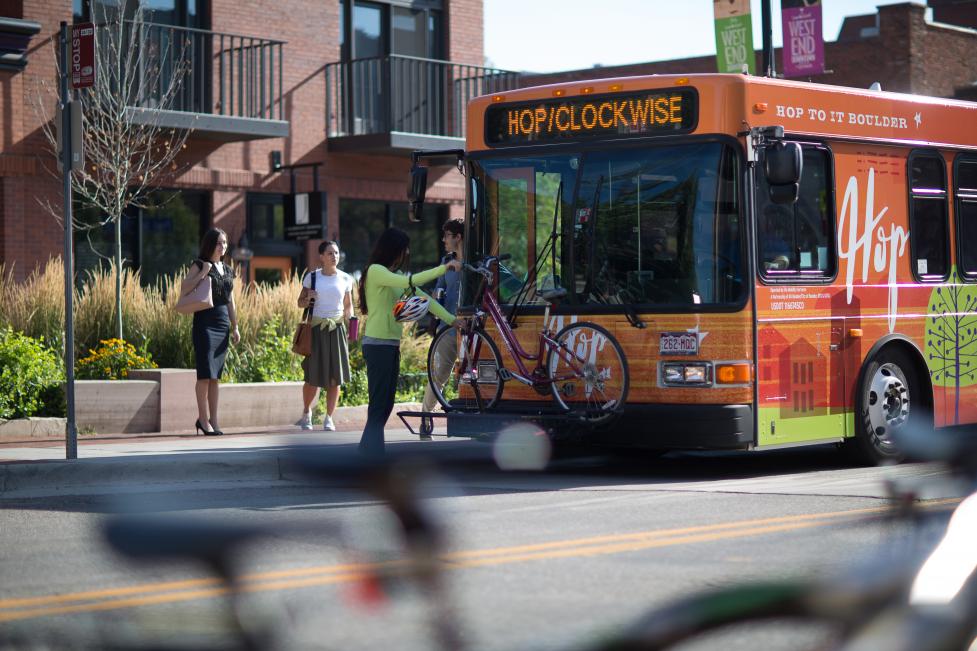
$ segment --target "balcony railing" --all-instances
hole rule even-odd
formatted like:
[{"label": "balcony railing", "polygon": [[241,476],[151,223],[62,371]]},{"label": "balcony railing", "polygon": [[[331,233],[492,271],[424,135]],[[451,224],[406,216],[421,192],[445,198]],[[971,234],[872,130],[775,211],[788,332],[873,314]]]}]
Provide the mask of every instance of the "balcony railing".
[{"label": "balcony railing", "polygon": [[381,57],[334,63],[326,65],[326,98],[328,135],[334,137],[380,134],[396,132],[434,136],[465,137],[467,102],[475,96],[509,90],[517,85],[518,73],[471,65],[396,55]]},{"label": "balcony railing", "polygon": [[265,120],[284,120],[284,109],[282,99],[282,53],[283,41],[140,21],[132,23],[127,38],[138,51],[132,73],[139,79],[125,83],[132,95],[131,106],[146,109],[161,108],[166,110]]}]

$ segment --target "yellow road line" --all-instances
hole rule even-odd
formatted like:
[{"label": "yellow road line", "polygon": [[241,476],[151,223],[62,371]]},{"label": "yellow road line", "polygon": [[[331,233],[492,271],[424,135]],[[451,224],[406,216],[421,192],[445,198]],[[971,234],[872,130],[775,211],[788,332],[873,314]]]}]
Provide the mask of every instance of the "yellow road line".
[{"label": "yellow road line", "polygon": [[[739,521],[700,526],[607,535],[536,544],[454,552],[442,556],[446,569],[472,568],[534,561],[615,554],[661,547],[709,542],[819,527],[890,511],[890,506]],[[216,578],[204,578],[38,597],[0,600],[0,622],[72,613],[101,611],[222,596],[230,591]],[[292,589],[356,581],[373,572],[405,569],[406,560],[381,563],[348,564],[288,569],[241,576],[239,590],[245,592],[258,592]],[[923,506],[931,508],[958,503],[959,498],[929,501]]]}]

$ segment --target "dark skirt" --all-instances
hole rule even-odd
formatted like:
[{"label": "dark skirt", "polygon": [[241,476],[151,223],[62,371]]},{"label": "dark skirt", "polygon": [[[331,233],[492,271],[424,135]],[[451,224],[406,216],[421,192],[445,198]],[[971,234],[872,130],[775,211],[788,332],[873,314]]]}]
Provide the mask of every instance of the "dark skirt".
[{"label": "dark skirt", "polygon": [[193,314],[192,339],[195,351],[195,363],[198,380],[207,379],[219,379],[223,370],[230,337],[230,322],[227,305],[220,305],[212,308],[197,312]]},{"label": "dark skirt", "polygon": [[349,357],[347,339],[347,330],[344,324],[340,324],[330,332],[326,327],[315,326],[312,331],[312,354],[302,360],[302,366],[304,373],[304,381],[308,384],[322,388],[333,386],[341,386],[350,379]]}]

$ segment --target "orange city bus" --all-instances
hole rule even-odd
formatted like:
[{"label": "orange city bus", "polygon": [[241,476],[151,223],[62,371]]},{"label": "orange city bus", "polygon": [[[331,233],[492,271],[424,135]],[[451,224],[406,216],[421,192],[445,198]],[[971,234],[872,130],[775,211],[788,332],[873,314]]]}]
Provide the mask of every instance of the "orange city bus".
[{"label": "orange city bus", "polygon": [[[466,262],[508,253],[495,282],[498,301],[509,309],[521,344],[533,346],[544,316],[543,290],[562,287],[568,294],[548,315],[553,331],[577,320],[602,324],[620,341],[630,366],[630,391],[621,417],[605,428],[579,434],[596,444],[654,449],[758,449],[837,442],[876,462],[901,456],[893,433],[914,423],[924,430],[977,422],[977,103],[737,75],[629,77],[527,88],[476,98],[468,105],[465,159],[467,181]],[[448,435],[482,435],[515,419],[536,418],[555,434],[571,429],[534,388],[510,382],[493,414],[448,413]],[[477,279],[471,272],[464,278],[461,305],[470,304]]]}]

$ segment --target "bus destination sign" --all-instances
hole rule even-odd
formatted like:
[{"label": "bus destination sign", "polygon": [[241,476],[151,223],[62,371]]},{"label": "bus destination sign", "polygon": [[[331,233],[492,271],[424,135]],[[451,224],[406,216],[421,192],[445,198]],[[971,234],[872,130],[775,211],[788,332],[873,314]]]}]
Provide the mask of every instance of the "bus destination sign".
[{"label": "bus destination sign", "polygon": [[491,146],[507,146],[536,143],[551,143],[593,137],[668,135],[689,132],[695,128],[697,114],[697,95],[692,88],[659,89],[630,94],[620,94],[597,97],[587,95],[515,104],[502,104],[491,106],[486,111],[486,143]]}]

